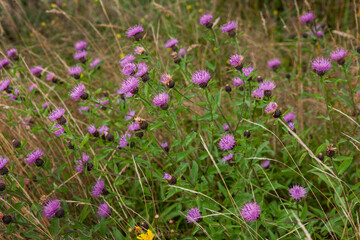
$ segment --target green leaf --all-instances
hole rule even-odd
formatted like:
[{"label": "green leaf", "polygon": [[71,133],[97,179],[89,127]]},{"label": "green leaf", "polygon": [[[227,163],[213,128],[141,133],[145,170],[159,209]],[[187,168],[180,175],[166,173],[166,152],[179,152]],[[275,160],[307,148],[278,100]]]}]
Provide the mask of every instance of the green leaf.
[{"label": "green leaf", "polygon": [[348,159],[342,162],[340,166],[339,165],[338,170],[339,174],[341,174],[345,172],[352,162],[352,158],[351,158],[349,159]]},{"label": "green leaf", "polygon": [[198,175],[198,169],[199,169],[198,165],[196,161],[193,161],[193,165],[191,170],[192,174],[193,177],[195,182],[197,181]]},{"label": "green leaf", "polygon": [[207,67],[213,71],[215,71],[215,66],[210,63],[209,61],[205,60],[206,64]]},{"label": "green leaf", "polygon": [[89,133],[87,133],[82,141],[80,145],[80,149],[81,148],[88,142],[90,136]]}]

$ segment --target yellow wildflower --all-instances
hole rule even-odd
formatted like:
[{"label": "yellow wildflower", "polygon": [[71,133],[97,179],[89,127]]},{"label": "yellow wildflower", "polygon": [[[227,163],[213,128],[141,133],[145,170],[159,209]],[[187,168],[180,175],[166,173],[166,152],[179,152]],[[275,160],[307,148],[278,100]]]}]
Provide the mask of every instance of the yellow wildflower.
[{"label": "yellow wildflower", "polygon": [[117,39],[118,38],[121,38],[121,34],[116,34]]},{"label": "yellow wildflower", "polygon": [[138,236],[137,239],[144,240],[153,240],[154,236],[154,235],[150,229],[146,232],[148,233],[144,233]]},{"label": "yellow wildflower", "polygon": [[52,3],[51,6],[52,8],[56,8],[58,6],[54,3]]},{"label": "yellow wildflower", "polygon": [[191,5],[187,5],[186,7],[189,11],[191,9]]}]

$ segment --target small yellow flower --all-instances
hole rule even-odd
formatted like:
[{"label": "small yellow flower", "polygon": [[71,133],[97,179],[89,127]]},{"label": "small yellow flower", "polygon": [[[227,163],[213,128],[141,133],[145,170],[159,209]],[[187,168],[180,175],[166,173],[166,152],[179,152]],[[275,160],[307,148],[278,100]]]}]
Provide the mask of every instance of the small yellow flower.
[{"label": "small yellow flower", "polygon": [[187,5],[186,7],[189,11],[192,7],[191,5]]},{"label": "small yellow flower", "polygon": [[278,11],[275,9],[273,12],[274,15],[278,15]]},{"label": "small yellow flower", "polygon": [[52,3],[51,6],[52,8],[56,8],[58,6],[54,3]]},{"label": "small yellow flower", "polygon": [[195,4],[196,7],[197,5],[197,7],[201,4],[197,1]]},{"label": "small yellow flower", "polygon": [[226,62],[228,64],[230,64],[228,59]]},{"label": "small yellow flower", "polygon": [[144,233],[138,236],[137,239],[144,240],[153,240],[154,236],[154,235],[150,229],[146,232],[148,233]]},{"label": "small yellow flower", "polygon": [[199,10],[198,8],[198,13],[202,13],[203,11],[203,9],[201,7]]},{"label": "small yellow flower", "polygon": [[80,78],[83,78],[83,74],[81,72]]},{"label": "small yellow flower", "polygon": [[125,55],[122,53],[120,54],[120,58],[124,58]]},{"label": "small yellow flower", "polygon": [[65,3],[63,3],[62,6],[64,8],[68,5]]},{"label": "small yellow flower", "polygon": [[167,13],[165,16],[167,17],[165,18],[169,18],[171,16]]},{"label": "small yellow flower", "polygon": [[56,20],[53,19],[50,23],[52,25],[54,25],[56,21]]},{"label": "small yellow flower", "polygon": [[216,51],[218,49],[215,47],[213,47],[213,51]]},{"label": "small yellow flower", "polygon": [[45,27],[46,25],[46,23],[45,22],[41,22],[41,26]]},{"label": "small yellow flower", "polygon": [[95,3],[99,1],[98,0],[94,0]]},{"label": "small yellow flower", "polygon": [[247,24],[247,28],[251,28],[251,24],[249,24],[251,23]]},{"label": "small yellow flower", "polygon": [[117,39],[118,38],[121,38],[121,34],[116,34]]},{"label": "small yellow flower", "polygon": [[143,19],[142,17],[140,20],[141,23],[144,23],[145,21],[144,17]]},{"label": "small yellow flower", "polygon": [[172,51],[172,49],[171,48],[167,48],[167,51]]}]

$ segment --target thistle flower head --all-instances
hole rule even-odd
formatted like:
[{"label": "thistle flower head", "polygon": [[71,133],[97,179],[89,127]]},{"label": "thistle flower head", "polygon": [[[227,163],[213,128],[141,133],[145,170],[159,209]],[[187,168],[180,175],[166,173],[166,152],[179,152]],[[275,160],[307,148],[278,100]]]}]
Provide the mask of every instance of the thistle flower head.
[{"label": "thistle flower head", "polygon": [[330,53],[331,60],[336,61],[342,60],[347,55],[347,51],[343,48],[337,48],[337,49]]},{"label": "thistle flower head", "polygon": [[222,137],[219,143],[219,148],[223,151],[230,150],[234,148],[236,142],[234,136],[230,134],[225,135],[223,138]]},{"label": "thistle flower head", "polygon": [[138,78],[134,77],[130,77],[123,81],[123,82],[120,89],[121,94],[135,92],[138,87],[140,80]]},{"label": "thistle flower head", "polygon": [[134,37],[135,35],[143,32],[144,30],[142,26],[143,25],[135,25],[131,27],[127,30],[127,32],[126,33],[128,38]]},{"label": "thistle flower head", "polygon": [[240,66],[242,63],[244,59],[244,57],[243,56],[238,54],[233,54],[235,55],[230,56],[229,60],[229,64],[234,67]]},{"label": "thistle flower head", "polygon": [[166,103],[170,100],[170,98],[169,94],[168,94],[164,92],[162,93],[161,93],[157,95],[153,98],[153,105],[156,106],[160,106]]},{"label": "thistle flower head", "polygon": [[125,65],[129,64],[127,63],[132,63],[135,59],[135,58],[132,54],[128,54],[130,55],[127,55],[120,60],[119,63],[121,67],[125,67]]},{"label": "thistle flower head", "polygon": [[319,76],[323,75],[331,68],[331,64],[330,60],[323,57],[319,57],[319,58],[314,59],[312,63],[312,68]]},{"label": "thistle flower head", "polygon": [[86,49],[87,45],[87,42],[82,40],[77,42],[76,42],[74,46],[75,50],[77,51],[81,51],[85,49]]},{"label": "thistle flower head", "polygon": [[249,75],[253,72],[254,68],[253,69],[250,65],[249,67],[246,67],[242,69],[243,74],[247,77],[249,77]]},{"label": "thistle flower head", "polygon": [[164,172],[164,174],[163,179],[168,180],[170,180],[172,176],[168,173],[166,172]]},{"label": "thistle flower head", "polygon": [[54,79],[55,75],[55,74],[51,72],[46,75],[46,80],[48,81],[52,81]]},{"label": "thistle flower head", "polygon": [[62,118],[65,112],[65,109],[61,108],[57,108],[51,112],[48,117],[51,121],[55,121],[61,118],[61,116]]},{"label": "thistle flower head", "polygon": [[17,55],[18,53],[16,49],[15,48],[11,48],[7,50],[7,55],[10,59],[11,58]]},{"label": "thistle flower head", "polygon": [[265,113],[270,114],[274,113],[278,107],[278,106],[275,102],[271,102],[266,106],[265,111]]},{"label": "thistle flower head", "polygon": [[127,64],[123,67],[122,72],[125,76],[129,76],[134,74],[136,70],[136,66],[137,68],[136,64],[132,63],[129,63]]},{"label": "thistle flower head", "polygon": [[172,76],[169,74],[162,74],[161,79],[160,77],[160,82],[161,82],[165,84],[169,83],[170,80],[172,80]]},{"label": "thistle flower head", "polygon": [[266,81],[259,84],[259,89],[263,90],[264,91],[272,91],[276,86],[274,82],[270,81]]},{"label": "thistle flower head", "polygon": [[224,163],[232,159],[233,159],[234,154],[233,153],[229,153],[231,154],[225,155],[222,159],[222,160]]},{"label": "thistle flower head", "polygon": [[305,188],[298,185],[294,185],[293,187],[289,189],[289,193],[292,198],[296,201],[302,201],[300,200],[306,196],[306,190]]},{"label": "thistle flower head", "polygon": [[65,130],[61,125],[57,124],[55,124],[55,126],[53,128],[54,132],[53,130],[53,134],[56,136],[59,136],[63,134],[65,131]]},{"label": "thistle flower head", "polygon": [[8,162],[8,159],[4,157],[0,156],[0,169],[3,169]]},{"label": "thistle flower head", "polygon": [[76,168],[79,173],[81,173],[83,171],[84,167],[88,161],[89,159],[89,155],[88,155],[84,153],[83,152],[82,157],[79,158],[77,162],[80,165],[76,165]]},{"label": "thistle flower head", "polygon": [[312,22],[315,18],[315,16],[313,12],[308,12],[304,14],[300,17],[300,21],[303,23],[308,23]]},{"label": "thistle flower head", "polygon": [[322,25],[318,24],[315,26],[311,28],[313,29],[309,30],[309,34],[313,36],[314,36],[314,32],[316,35],[316,36],[321,37],[323,36],[323,32],[321,28],[321,26]]},{"label": "thistle flower head", "polygon": [[8,78],[7,78],[3,79],[3,80],[0,84],[0,91],[3,91],[9,87],[10,83],[10,79]]},{"label": "thistle flower head", "polygon": [[290,112],[286,113],[283,117],[284,121],[288,122],[292,122],[296,117],[295,113],[293,112]]},{"label": "thistle flower head", "polygon": [[92,69],[98,66],[101,61],[101,59],[100,58],[96,58],[94,59],[93,59],[89,66],[90,69]]},{"label": "thistle flower head", "polygon": [[290,129],[294,131],[295,127],[294,122],[290,121],[291,122],[287,122]]},{"label": "thistle flower head", "polygon": [[87,129],[88,132],[92,134],[96,132],[97,129],[96,129],[95,125],[90,125]]},{"label": "thistle flower head", "polygon": [[178,53],[179,53],[180,56],[183,57],[185,56],[187,51],[186,50],[185,48],[181,48]]},{"label": "thistle flower head", "polygon": [[245,204],[242,209],[241,214],[242,218],[248,222],[251,222],[256,220],[259,218],[261,211],[260,206],[255,202],[252,202]]},{"label": "thistle flower head", "polygon": [[74,67],[70,67],[68,70],[68,74],[71,76],[73,76],[80,75],[83,70],[84,69],[80,66],[72,66]]},{"label": "thistle flower head", "polygon": [[133,119],[135,115],[135,110],[130,110],[125,117],[126,120],[128,121]]},{"label": "thistle flower head", "polygon": [[228,124],[224,124],[223,127],[224,131],[228,131],[229,129],[229,125]]},{"label": "thistle flower head", "polygon": [[201,220],[202,215],[197,207],[193,208],[192,208],[187,212],[187,216],[186,219],[188,223],[197,222]]},{"label": "thistle flower head", "polygon": [[88,52],[84,50],[85,51],[76,52],[73,57],[74,57],[75,60],[79,60],[86,57],[88,54]]},{"label": "thistle flower head", "polygon": [[60,210],[61,206],[61,202],[59,200],[53,199],[51,200],[49,200],[45,205],[43,209],[43,213],[46,218],[49,218],[54,217],[57,211]]},{"label": "thistle flower head", "polygon": [[192,74],[192,82],[200,86],[203,84],[205,84],[205,87],[208,82],[209,82],[211,77],[210,74],[207,70],[198,70]]},{"label": "thistle flower head", "polygon": [[25,162],[28,164],[32,164],[33,163],[38,159],[44,155],[44,152],[40,149],[38,149],[32,152],[25,158]]},{"label": "thistle flower head", "polygon": [[221,26],[221,31],[224,32],[228,32],[233,30],[236,29],[237,25],[237,23],[233,21],[231,21]]},{"label": "thistle flower head", "polygon": [[42,66],[38,65],[40,66],[36,66],[30,69],[30,71],[32,75],[36,75],[41,74],[43,70]]},{"label": "thistle flower head", "polygon": [[213,17],[211,14],[207,13],[208,14],[203,15],[200,19],[199,21],[200,25],[206,25],[210,23],[212,21]]},{"label": "thistle flower head", "polygon": [[140,130],[140,127],[139,123],[133,122],[128,126],[128,130],[132,132]]},{"label": "thistle flower head", "polygon": [[145,48],[138,46],[136,46],[134,50],[134,53],[140,55],[145,54],[143,53],[147,53],[146,52]]},{"label": "thistle flower head", "polygon": [[85,89],[86,89],[85,85],[80,83],[80,85],[79,83],[76,87],[75,86],[72,90],[70,94],[71,97],[75,100],[79,100],[80,97],[85,93]]},{"label": "thistle flower head", "polygon": [[137,77],[141,77],[146,74],[148,70],[148,65],[147,67],[146,63],[142,62],[138,64],[137,65],[137,71],[135,75]]},{"label": "thistle flower head", "polygon": [[232,79],[233,85],[236,86],[240,86],[244,84],[243,80],[242,80],[238,77],[236,77]]},{"label": "thistle flower head", "polygon": [[83,112],[88,112],[89,111],[89,107],[87,106],[79,106],[78,110],[80,114],[83,114]]},{"label": "thistle flower head", "polygon": [[164,149],[168,147],[168,145],[169,147],[168,142],[164,142],[160,143],[160,146]]},{"label": "thistle flower head", "polygon": [[101,125],[98,129],[98,131],[100,135],[104,134],[104,135],[108,133],[109,129],[109,127],[105,125]]},{"label": "thistle flower head", "polygon": [[97,197],[99,197],[102,193],[104,189],[104,186],[105,184],[103,180],[98,180],[94,185],[92,191],[92,196]]},{"label": "thistle flower head", "polygon": [[276,58],[274,59],[269,60],[267,64],[268,64],[268,68],[271,69],[273,69],[278,68],[278,67],[281,63],[280,59]]},{"label": "thistle flower head", "polygon": [[268,168],[270,164],[270,160],[266,160],[262,162],[261,165],[263,168]]},{"label": "thistle flower head", "polygon": [[10,60],[9,60],[5,58],[3,59],[1,59],[0,62],[0,71],[2,68],[7,69],[10,63]]},{"label": "thistle flower head", "polygon": [[178,40],[175,38],[168,40],[165,45],[165,48],[171,48],[177,44],[178,44]]},{"label": "thistle flower head", "polygon": [[255,89],[252,93],[251,96],[255,98],[260,99],[264,97],[264,90],[263,90],[259,88]]},{"label": "thistle flower head", "polygon": [[29,88],[30,93],[31,92],[36,89],[37,89],[37,85],[35,84],[31,84]]},{"label": "thistle flower head", "polygon": [[125,148],[129,143],[129,139],[131,138],[131,134],[129,133],[124,134],[120,139],[119,142],[119,147],[121,148]]},{"label": "thistle flower head", "polygon": [[110,208],[107,203],[103,203],[99,205],[98,212],[97,212],[99,217],[103,217],[105,218],[109,216],[110,216],[111,212]]}]

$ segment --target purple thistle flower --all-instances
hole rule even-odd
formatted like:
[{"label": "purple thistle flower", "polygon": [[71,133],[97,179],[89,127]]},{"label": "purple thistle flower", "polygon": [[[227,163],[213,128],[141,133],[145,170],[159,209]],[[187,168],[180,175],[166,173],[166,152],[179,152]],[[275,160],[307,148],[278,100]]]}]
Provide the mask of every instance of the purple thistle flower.
[{"label": "purple thistle flower", "polygon": [[109,127],[105,125],[101,125],[98,129],[99,134],[102,135],[102,134],[106,135],[108,133],[109,129]]},{"label": "purple thistle flower", "polygon": [[264,91],[272,91],[276,86],[274,82],[270,81],[265,81],[267,82],[261,82],[263,83],[259,84],[259,89],[263,90]]},{"label": "purple thistle flower", "polygon": [[181,48],[178,53],[179,53],[181,57],[184,57],[185,56],[187,52],[185,48]]},{"label": "purple thistle flower", "polygon": [[126,116],[125,117],[126,120],[128,121],[133,119],[135,115],[135,110],[130,110]]},{"label": "purple thistle flower", "polygon": [[65,113],[65,109],[61,108],[57,108],[51,112],[48,117],[51,121],[55,121],[62,118]]},{"label": "purple thistle flower", "polygon": [[[229,64],[234,67],[236,68],[238,67],[242,67],[244,58],[243,56],[238,54],[233,54],[235,55],[230,56],[229,60]],[[238,69],[241,70],[241,69],[242,68]]]},{"label": "purple thistle flower", "polygon": [[142,47],[140,46],[136,46],[134,50],[134,53],[140,55],[141,55],[146,53],[146,50]]},{"label": "purple thistle flower", "polygon": [[92,69],[98,66],[98,65],[102,60],[100,58],[96,58],[94,59],[93,59],[89,66],[90,69]]},{"label": "purple thistle flower", "polygon": [[38,159],[44,155],[44,152],[40,149],[38,149],[32,152],[28,155],[27,156],[25,159],[25,160],[27,164],[31,164],[35,162]]},{"label": "purple thistle flower", "polygon": [[163,149],[168,148],[168,142],[162,142],[164,143],[160,143],[160,145]]},{"label": "purple thistle flower", "polygon": [[82,155],[77,162],[79,165],[76,166],[77,171],[80,173],[82,172],[84,167],[88,161],[89,159],[89,155],[88,155],[84,153]]},{"label": "purple thistle flower", "polygon": [[79,79],[80,77],[80,75],[83,70],[84,69],[80,66],[72,66],[74,67],[70,67],[68,70],[68,73],[69,75],[74,77],[75,79]]},{"label": "purple thistle flower", "polygon": [[244,84],[243,80],[242,80],[238,77],[236,77],[232,79],[234,87],[235,86],[240,86]]},{"label": "purple thistle flower", "polygon": [[86,87],[85,86],[84,84],[78,84],[77,86],[73,88],[70,94],[70,95],[73,99],[77,101],[80,97],[83,98],[85,97],[82,95],[88,95],[85,92]]},{"label": "purple thistle flower", "polygon": [[289,193],[292,198],[296,201],[301,201],[302,198],[306,197],[306,193],[307,193],[305,188],[298,185],[294,185],[293,187],[289,189]]},{"label": "purple thistle flower", "polygon": [[255,98],[260,99],[264,97],[264,90],[263,90],[259,88],[255,89],[252,93],[251,96]]},{"label": "purple thistle flower", "polygon": [[105,107],[109,102],[110,101],[104,98],[103,97],[100,101],[100,103],[98,99],[97,101],[101,104],[96,104],[96,107],[100,108],[101,107]]},{"label": "purple thistle flower", "polygon": [[266,106],[265,111],[265,113],[270,114],[275,113],[275,112],[278,107],[278,106],[275,102],[271,102]]},{"label": "purple thistle flower", "polygon": [[237,26],[237,23],[233,21],[231,21],[221,26],[221,31],[225,33],[225,32],[229,32],[235,30]]},{"label": "purple thistle flower", "polygon": [[96,132],[97,129],[96,129],[95,125],[91,124],[93,125],[90,125],[87,129],[88,132],[92,134]]},{"label": "purple thistle flower", "polygon": [[10,79],[8,78],[7,78],[3,79],[3,80],[0,84],[0,91],[2,91],[7,90],[10,84]]},{"label": "purple thistle flower", "polygon": [[169,173],[165,172],[164,171],[164,175],[163,179],[168,180],[170,180],[172,177]]},{"label": "purple thistle flower", "polygon": [[[160,106],[162,109],[166,110],[168,107],[168,103],[167,103],[170,99],[170,98],[169,94],[168,94],[164,92],[162,93],[161,93],[157,95],[153,98],[153,105],[156,106]],[[166,104],[167,108],[165,109],[164,109]]]},{"label": "purple thistle flower", "polygon": [[97,211],[99,217],[101,218],[102,217],[106,218],[106,217],[110,216],[111,212],[110,208],[107,203],[104,203],[100,204],[100,205],[98,209],[98,213]]},{"label": "purple thistle flower", "polygon": [[229,125],[228,124],[224,124],[223,127],[224,131],[229,131]]},{"label": "purple thistle flower", "polygon": [[10,60],[9,60],[5,58],[3,59],[1,59],[0,62],[0,71],[2,68],[7,69],[8,69],[10,64]]},{"label": "purple thistle flower", "polygon": [[312,63],[312,68],[319,76],[323,76],[331,67],[331,63],[330,60],[323,57],[319,58],[316,58]]},{"label": "purple thistle flower", "polygon": [[78,110],[80,114],[83,114],[83,112],[88,112],[89,111],[89,107],[85,106],[79,106]]},{"label": "purple thistle flower", "polygon": [[141,77],[146,74],[148,70],[148,65],[147,67],[146,63],[142,62],[142,63],[137,64],[137,71],[135,75],[137,77]]},{"label": "purple thistle flower", "polygon": [[241,215],[243,219],[249,222],[251,222],[256,220],[259,218],[261,211],[260,206],[255,202],[252,202],[245,204],[242,209]]},{"label": "purple thistle flower", "polygon": [[137,41],[141,39],[142,38],[141,34],[144,30],[142,26],[143,25],[136,25],[134,26],[129,28],[126,33],[128,38],[135,37],[135,38]]},{"label": "purple thistle flower", "polygon": [[140,130],[140,126],[139,123],[133,122],[128,126],[128,130],[133,132],[136,131]]},{"label": "purple thistle flower", "polygon": [[274,59],[269,60],[267,64],[268,64],[268,68],[274,70],[274,71],[278,69],[278,68],[281,63],[280,59],[276,58]]},{"label": "purple thistle flower", "polygon": [[61,206],[61,202],[58,200],[49,200],[45,205],[43,209],[43,214],[44,214],[46,218],[50,218],[55,216],[56,212],[58,212],[60,210]]},{"label": "purple thistle flower", "polygon": [[[178,40],[175,38],[168,40],[165,45],[165,48],[174,48],[177,43],[178,45]],[[174,51],[177,49],[173,49]]]},{"label": "purple thistle flower", "polygon": [[169,74],[162,74],[161,79],[160,77],[160,82],[162,82],[164,84],[170,84],[168,83],[172,80],[172,76]]},{"label": "purple thistle flower", "polygon": [[313,12],[309,12],[304,14],[303,14],[300,19],[301,22],[304,23],[308,23],[312,22],[315,18],[315,14],[314,16]]},{"label": "purple thistle flower", "polygon": [[37,85],[35,84],[31,84],[29,88],[30,93],[31,92],[35,89],[37,89]]},{"label": "purple thistle flower", "polygon": [[213,17],[212,15],[208,13],[208,14],[203,15],[200,19],[199,21],[200,25],[205,25],[205,26],[212,22]]},{"label": "purple thistle flower", "polygon": [[313,37],[315,32],[316,36],[321,37],[323,36],[323,31],[321,30],[321,26],[322,25],[318,24],[315,26],[310,30],[309,31],[309,32]]},{"label": "purple thistle flower", "polygon": [[292,122],[287,122],[290,129],[294,131],[295,127],[294,122],[290,121]]},{"label": "purple thistle flower", "polygon": [[103,180],[98,180],[94,185],[92,191],[92,196],[97,197],[98,197],[103,193],[104,187],[105,184]]},{"label": "purple thistle flower", "polygon": [[233,159],[234,154],[233,153],[229,153],[231,154],[225,155],[222,159],[222,160],[224,163],[228,161]]},{"label": "purple thistle flower", "polygon": [[192,208],[187,212],[187,216],[186,219],[188,223],[197,222],[201,220],[202,215],[197,207],[193,208]]},{"label": "purple thistle flower", "polygon": [[336,61],[340,64],[341,64],[341,65],[345,63],[344,59],[346,56],[347,55],[347,51],[343,48],[339,48],[330,53],[331,60]]},{"label": "purple thistle flower", "polygon": [[233,149],[236,143],[234,136],[230,134],[225,135],[220,141],[219,144],[219,148],[223,151],[229,150]]},{"label": "purple thistle flower", "polygon": [[132,63],[135,59],[135,58],[132,54],[128,54],[130,55],[127,55],[120,60],[119,63],[121,67],[125,67],[128,63]]},{"label": "purple thistle flower", "polygon": [[122,70],[122,73],[126,76],[134,75],[134,74],[136,70],[136,66],[137,68],[136,64],[132,63],[129,63],[125,65]]},{"label": "purple thistle flower", "polygon": [[4,157],[0,156],[0,170],[3,169],[8,162],[8,159]]},{"label": "purple thistle flower", "polygon": [[15,48],[11,48],[7,50],[7,56],[10,58],[14,58],[12,59],[17,60],[15,58],[17,57],[18,53],[16,49]]},{"label": "purple thistle flower", "polygon": [[80,41],[78,41],[75,45],[75,47],[74,45],[76,51],[81,51],[87,48],[87,42],[82,40]]},{"label": "purple thistle flower", "polygon": [[121,148],[125,148],[128,144],[129,142],[127,141],[131,138],[131,134],[129,133],[124,134],[120,139],[119,142],[119,147]]},{"label": "purple thistle flower", "polygon": [[206,70],[198,70],[192,74],[192,82],[199,85],[201,88],[205,88],[207,85],[211,77],[209,72]]},{"label": "purple thistle flower", "polygon": [[295,113],[293,112],[290,112],[286,113],[283,117],[284,121],[288,122],[292,122],[296,117]]},{"label": "purple thistle flower", "polygon": [[75,60],[81,60],[85,58],[88,54],[88,52],[84,50],[85,51],[76,52],[73,57],[74,57]]},{"label": "purple thistle flower", "polygon": [[10,94],[9,97],[14,100],[18,100],[18,98],[20,94],[19,90],[16,88],[15,88],[13,92],[13,93]]},{"label": "purple thistle flower", "polygon": [[253,71],[254,69],[253,68],[249,66],[250,67],[246,67],[242,69],[243,74],[247,77],[249,77],[249,76]]},{"label": "purple thistle flower", "polygon": [[54,129],[53,133],[55,136],[59,136],[63,134],[64,132],[65,134],[65,130],[61,125],[57,124],[56,124],[53,129]]},{"label": "purple thistle flower", "polygon": [[129,77],[122,83],[121,88],[120,90],[121,94],[128,93],[136,94],[138,90],[138,86],[140,81],[139,80],[138,78],[133,77]]},{"label": "purple thistle flower", "polygon": [[263,168],[268,168],[270,165],[270,160],[266,160],[262,162],[261,165]]},{"label": "purple thistle flower", "polygon": [[43,70],[42,66],[38,65],[40,66],[36,66],[30,69],[31,74],[37,77],[40,77]]},{"label": "purple thistle flower", "polygon": [[46,80],[48,81],[52,81],[54,79],[55,75],[55,74],[51,72],[46,75]]}]

